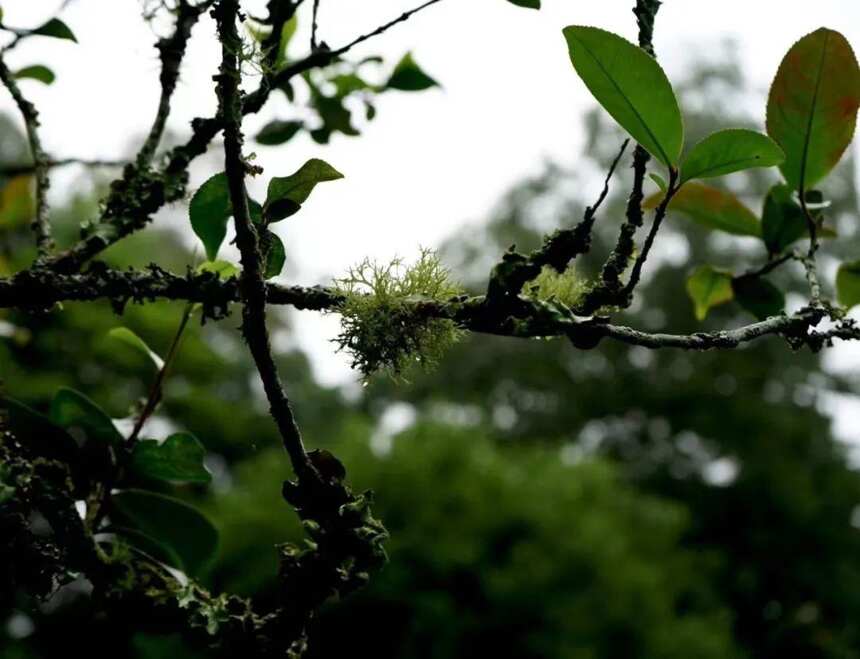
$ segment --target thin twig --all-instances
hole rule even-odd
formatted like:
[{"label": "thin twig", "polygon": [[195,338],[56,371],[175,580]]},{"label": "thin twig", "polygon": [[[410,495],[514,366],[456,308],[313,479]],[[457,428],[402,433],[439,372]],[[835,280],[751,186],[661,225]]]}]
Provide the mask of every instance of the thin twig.
[{"label": "thin twig", "polygon": [[194,305],[189,302],[185,307],[179,325],[163,362],[154,380],[145,403],[126,442],[127,448],[131,449],[137,441],[139,435],[145,424],[157,407],[162,397],[163,388],[168,372],[176,357],[183,335],[193,311]]},{"label": "thin twig", "polygon": [[36,185],[36,213],[31,226],[34,233],[39,260],[46,258],[54,246],[49,218],[49,208],[47,200],[47,192],[50,185],[47,162],[48,158],[42,147],[38,131],[39,123],[39,117],[38,112],[34,105],[23,96],[13,74],[0,55],[0,79],[12,96],[24,120],[29,144],[34,165],[33,169]]},{"label": "thin twig", "polygon": [[[51,169],[73,165],[78,165],[89,168],[111,168],[122,167],[127,164],[128,160],[113,160],[70,158],[62,159],[47,159],[43,164],[46,168]],[[36,165],[32,163],[28,164],[20,164],[0,165],[0,176],[5,177],[11,177],[35,174],[36,170]]]},{"label": "thin twig", "polygon": [[358,37],[344,46],[331,51],[333,55],[338,56],[343,55],[354,47],[366,41],[387,31],[387,30],[400,23],[406,21],[414,15],[442,0],[427,0],[426,2],[412,9],[405,12],[396,18],[380,26],[374,30]]},{"label": "thin twig", "polygon": [[667,212],[669,204],[678,189],[677,185],[678,173],[673,168],[670,172],[668,189],[662,201],[655,211],[653,222],[642,248],[633,265],[628,283],[624,288],[624,295],[629,300],[640,279],[642,270]]},{"label": "thin twig", "polygon": [[281,383],[272,353],[266,321],[266,285],[263,278],[258,235],[251,219],[245,183],[246,167],[242,152],[240,72],[236,55],[240,41],[235,22],[239,8],[237,0],[222,0],[215,11],[222,48],[222,62],[218,79],[219,112],[225,121],[224,134],[225,168],[243,269],[241,281],[242,298],[244,303],[242,330],[259,372],[271,409],[271,413],[279,428],[283,443],[297,475],[301,480],[315,471],[305,451],[303,441],[288,398]]},{"label": "thin twig", "polygon": [[310,48],[311,52],[315,52],[319,46],[317,37],[318,29],[318,15],[320,3],[320,0],[314,0],[312,14],[312,27],[310,43]]},{"label": "thin twig", "polygon": [[161,94],[153,124],[136,158],[137,165],[140,169],[148,166],[154,156],[163,135],[171,109],[171,100],[177,85],[181,65],[193,27],[201,15],[213,2],[206,2],[196,6],[192,5],[185,0],[181,0],[178,7],[174,33],[170,36],[160,40],[156,45],[162,65],[160,74]]}]

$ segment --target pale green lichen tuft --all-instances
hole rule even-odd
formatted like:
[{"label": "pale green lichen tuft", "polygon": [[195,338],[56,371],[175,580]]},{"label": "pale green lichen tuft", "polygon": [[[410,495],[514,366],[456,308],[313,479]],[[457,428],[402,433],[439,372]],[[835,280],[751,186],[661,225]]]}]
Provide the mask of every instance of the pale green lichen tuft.
[{"label": "pale green lichen tuft", "polygon": [[411,265],[398,257],[386,264],[367,259],[350,269],[346,277],[335,280],[335,290],[344,300],[337,310],[342,316],[342,332],[335,340],[341,350],[347,351],[353,358],[352,364],[367,377],[381,370],[396,379],[403,378],[413,367],[432,368],[446,351],[459,339],[462,333],[451,320],[422,317],[411,303],[421,300],[445,301],[462,293],[461,287],[451,280],[450,273],[442,264],[434,250],[422,249],[419,258]]},{"label": "pale green lichen tuft", "polygon": [[574,308],[581,301],[583,297],[593,286],[591,282],[581,277],[575,268],[571,267],[559,274],[555,269],[549,266],[544,266],[538,276],[523,286],[523,295],[537,300],[558,302],[569,308]]}]

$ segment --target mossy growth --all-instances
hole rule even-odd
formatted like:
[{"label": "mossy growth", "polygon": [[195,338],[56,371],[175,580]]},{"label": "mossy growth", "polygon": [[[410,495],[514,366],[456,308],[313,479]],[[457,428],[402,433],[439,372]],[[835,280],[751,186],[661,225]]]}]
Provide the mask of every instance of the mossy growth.
[{"label": "mossy growth", "polygon": [[593,284],[579,275],[575,268],[571,267],[559,274],[555,269],[549,266],[544,266],[538,276],[523,286],[522,294],[527,297],[547,302],[555,301],[569,308],[575,308],[587,292],[592,288]]},{"label": "mossy growth", "polygon": [[419,258],[411,265],[398,257],[385,264],[367,259],[350,269],[346,277],[335,280],[335,290],[344,300],[337,310],[342,316],[342,332],[335,340],[341,350],[347,351],[352,357],[352,365],[363,373],[366,378],[381,371],[396,379],[404,378],[410,369],[417,367],[428,369],[435,365],[448,348],[458,340],[462,333],[453,321],[423,317],[410,303],[422,300],[445,301],[462,293],[462,288],[451,280],[450,273],[432,249],[422,249]]}]

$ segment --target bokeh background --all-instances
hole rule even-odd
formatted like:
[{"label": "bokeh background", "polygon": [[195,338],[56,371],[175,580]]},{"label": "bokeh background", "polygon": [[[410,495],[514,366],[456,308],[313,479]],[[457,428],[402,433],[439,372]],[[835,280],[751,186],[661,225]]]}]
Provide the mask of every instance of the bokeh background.
[{"label": "bokeh background", "polygon": [[[478,336],[460,342],[434,371],[399,383],[377,377],[365,387],[329,342],[338,332],[338,317],[281,312],[271,319],[280,365],[309,444],[333,450],[345,463],[355,486],[377,491],[377,512],[391,531],[389,566],[358,596],[328,605],[314,632],[314,657],[443,658],[483,656],[581,659],[768,658],[847,659],[860,656],[860,481],[857,352],[843,346],[825,355],[792,352],[780,340],[766,340],[730,353],[656,352],[610,344],[582,353],[562,341],[524,341]],[[289,254],[284,282],[326,283],[365,256],[387,259],[433,245],[464,287],[479,293],[495,260],[511,244],[530,250],[546,231],[575,222],[595,197],[623,136],[593,104],[571,70],[559,29],[570,23],[596,24],[633,38],[636,30],[627,0],[596,3],[545,0],[545,12],[527,12],[499,0],[443,3],[356,53],[382,55],[391,66],[408,50],[443,88],[379,98],[377,118],[356,137],[337,135],[324,147],[301,135],[283,147],[253,146],[268,174],[287,174],[311,156],[324,157],[347,176],[319,190],[303,213],[278,227]],[[222,535],[219,556],[205,580],[212,587],[255,596],[263,606],[274,597],[275,544],[301,535],[278,492],[289,471],[233,313],[226,321],[190,328],[149,435],[189,429],[206,445],[213,484],[177,490],[213,517]],[[667,0],[659,16],[656,49],[679,94],[690,142],[721,126],[762,127],[767,86],[784,52],[799,37],[824,23],[860,45],[860,7],[848,0],[765,2]],[[111,158],[132,153],[155,107],[158,68],[151,42],[164,26],[141,22],[138,0],[75,0],[63,13],[81,44],[34,42],[14,54],[16,64],[46,63],[58,73],[55,85],[25,89],[42,109],[46,146],[57,157]],[[0,374],[9,393],[41,409],[61,385],[82,390],[120,420],[147,391],[152,369],[105,338],[109,329],[126,324],[162,352],[172,339],[183,307],[166,303],[129,308],[121,319],[106,304],[65,304],[63,313],[35,316],[0,311]],[[144,634],[91,616],[86,589],[79,584],[39,606],[2,596],[0,657],[54,658],[83,650],[91,657],[205,657],[176,638]],[[715,235],[672,217],[636,304],[622,320],[642,327],[683,332],[749,321],[741,309],[729,304],[697,324],[683,286],[688,269],[703,262],[739,269],[763,257],[756,241]],[[152,227],[111,249],[105,258],[115,266],[158,264],[179,272],[200,259],[183,204],[160,213]],[[825,286],[831,287],[835,261],[860,254],[856,160],[850,153],[825,187],[839,239],[824,247]],[[209,19],[200,24],[182,79],[170,139],[182,140],[189,118],[214,109],[211,79],[218,57]],[[111,171],[58,170],[52,193],[59,239],[71,243],[81,221],[95,216]],[[334,46],[404,10],[404,2],[322,0],[321,36]],[[0,205],[0,275],[26,267],[33,255],[26,217]],[[630,173],[622,167],[600,216],[593,253],[577,267],[591,277],[615,237]],[[26,144],[8,98],[0,93],[0,161],[26,162]],[[36,26],[63,3],[3,0],[5,23]],[[775,175],[755,171],[720,181],[756,209]],[[775,277],[794,306],[802,304],[803,274],[788,267]],[[192,171],[197,183],[220,169],[215,147]],[[289,110],[280,97],[263,115],[248,122],[250,132]],[[297,39],[306,39],[307,13]]]}]

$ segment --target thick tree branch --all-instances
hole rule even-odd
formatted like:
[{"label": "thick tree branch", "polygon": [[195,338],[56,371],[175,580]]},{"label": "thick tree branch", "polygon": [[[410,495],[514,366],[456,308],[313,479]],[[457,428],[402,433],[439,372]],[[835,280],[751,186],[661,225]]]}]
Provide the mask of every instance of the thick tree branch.
[{"label": "thick tree branch", "polygon": [[[802,323],[812,326],[825,316],[825,310],[805,311],[789,316],[780,316],[725,333],[721,331],[688,335],[650,333],[612,324],[604,320],[582,321],[560,307],[518,296],[514,307],[495,308],[485,295],[441,301],[430,300],[406,302],[415,314],[422,317],[452,320],[464,329],[476,332],[515,337],[543,337],[579,335],[599,340],[607,338],[650,348],[671,347],[702,350],[729,346],[725,336],[740,338],[739,344],[767,335],[777,335]],[[11,278],[0,280],[0,308],[44,310],[59,302],[109,300],[119,312],[128,302],[145,303],[156,299],[188,301],[202,304],[207,318],[223,318],[228,312],[230,305],[243,300],[240,284],[234,277],[224,282],[211,273],[176,275],[152,265],[148,271],[119,272],[99,266],[84,274],[59,275],[43,271],[25,271]],[[317,287],[283,286],[269,283],[265,287],[266,303],[290,306],[300,310],[337,312],[344,300],[332,289]],[[860,338],[860,331],[855,337],[853,330],[833,333],[834,339]]]},{"label": "thick tree branch", "polygon": [[236,54],[242,45],[236,26],[236,20],[239,9],[238,0],[222,0],[215,11],[222,48],[222,62],[218,78],[219,113],[224,121],[225,172],[227,177],[243,271],[241,278],[242,299],[244,304],[242,330],[259,372],[270,407],[297,476],[302,479],[314,471],[305,451],[302,438],[290,404],[279,377],[272,353],[266,323],[266,287],[262,271],[262,260],[257,232],[251,219],[245,184],[247,169],[242,153],[243,136],[241,129],[242,116],[239,66]]}]

